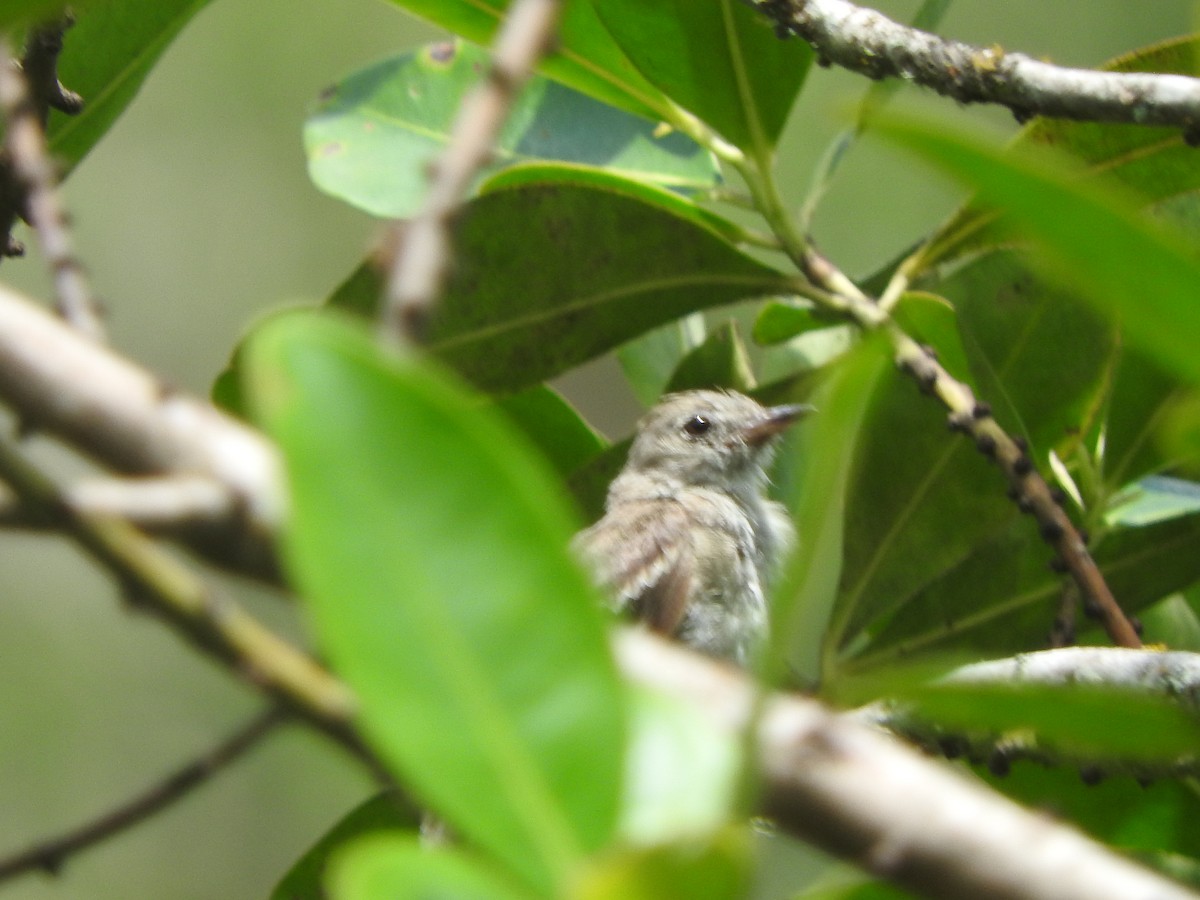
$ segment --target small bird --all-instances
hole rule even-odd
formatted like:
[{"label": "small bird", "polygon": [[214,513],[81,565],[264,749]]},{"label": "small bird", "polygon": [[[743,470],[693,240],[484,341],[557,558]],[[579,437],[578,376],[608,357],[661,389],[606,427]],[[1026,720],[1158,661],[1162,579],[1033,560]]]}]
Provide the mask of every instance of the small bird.
[{"label": "small bird", "polygon": [[572,544],[619,611],[628,611],[654,629],[708,655],[746,665],[767,635],[765,585],[794,540],[794,529],[782,505],[766,498],[767,472],[775,436],[812,408],[806,405],[764,406],[736,392],[697,390],[668,395],[641,419],[624,468],[609,487],[604,517],[578,534]]}]

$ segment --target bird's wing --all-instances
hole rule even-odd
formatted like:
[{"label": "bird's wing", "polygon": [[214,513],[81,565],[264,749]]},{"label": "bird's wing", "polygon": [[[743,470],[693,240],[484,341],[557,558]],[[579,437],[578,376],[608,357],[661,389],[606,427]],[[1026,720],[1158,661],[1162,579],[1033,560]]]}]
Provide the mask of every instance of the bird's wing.
[{"label": "bird's wing", "polygon": [[602,586],[609,590],[618,609],[629,611],[656,630],[665,634],[673,634],[685,613],[691,585],[693,547],[688,513],[681,505],[667,498],[621,503],[619,516],[608,515],[579,535],[577,544]]}]

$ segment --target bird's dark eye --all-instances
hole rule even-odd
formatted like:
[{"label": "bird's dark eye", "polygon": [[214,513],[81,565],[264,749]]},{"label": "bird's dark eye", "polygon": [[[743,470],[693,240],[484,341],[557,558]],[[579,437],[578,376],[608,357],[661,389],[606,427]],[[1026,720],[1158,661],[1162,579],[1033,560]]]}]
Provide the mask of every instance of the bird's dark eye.
[{"label": "bird's dark eye", "polygon": [[693,415],[683,425],[684,431],[690,436],[695,437],[703,434],[709,430],[712,424],[709,419],[701,415]]}]

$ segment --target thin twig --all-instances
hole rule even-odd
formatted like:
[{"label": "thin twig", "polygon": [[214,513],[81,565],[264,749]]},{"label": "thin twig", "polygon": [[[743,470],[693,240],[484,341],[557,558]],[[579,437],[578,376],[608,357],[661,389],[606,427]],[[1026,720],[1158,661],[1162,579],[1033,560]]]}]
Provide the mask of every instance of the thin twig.
[{"label": "thin twig", "polygon": [[738,671],[669,644],[643,631],[625,630],[616,639],[617,660],[627,679],[691,704],[720,730],[737,735],[753,724],[755,761],[761,778],[760,807],[779,827],[922,897],[1003,900],[1125,900],[1154,897],[1158,900],[1197,900],[1192,892],[1123,858],[1074,829],[1027,810],[956,771],[847,716],[835,714],[813,699],[776,695],[763,699],[754,684]]},{"label": "thin twig", "polygon": [[516,0],[510,6],[494,43],[492,63],[483,81],[463,100],[444,153],[431,168],[431,183],[422,208],[412,220],[395,224],[389,245],[395,249],[387,265],[389,273],[381,329],[389,338],[419,340],[431,311],[440,294],[451,264],[452,218],[480,168],[488,162],[496,138],[520,90],[540,57],[550,49],[561,4],[558,0]]},{"label": "thin twig", "polygon": [[1200,141],[1200,79],[1171,74],[1117,73],[1067,68],[1036,60],[1019,53],[1008,53],[998,46],[983,48],[947,39],[891,20],[877,12],[842,0],[749,0],[775,23],[781,33],[796,33],[812,45],[822,60],[874,78],[900,77],[963,103],[982,102],[1007,106],[1021,122],[1036,115],[1091,121],[1179,127],[1191,144]]},{"label": "thin twig", "polygon": [[[6,156],[12,172],[24,195],[23,215],[37,234],[46,264],[52,273],[60,315],[84,334],[100,342],[106,336],[103,318],[88,281],[74,251],[71,234],[57,188],[58,177],[55,165],[49,158],[45,136],[46,106],[39,103],[26,79],[25,71],[12,60],[0,65],[0,111],[4,115]],[[55,61],[63,43],[61,29],[54,33],[42,28],[34,32],[26,62],[29,66],[46,56]],[[61,97],[61,85],[54,80]],[[8,51],[6,47],[2,55],[7,59]]]},{"label": "thin twig", "polygon": [[234,602],[161,550],[152,540],[121,519],[79,512],[65,503],[56,485],[6,442],[0,441],[0,478],[7,482],[23,502],[60,528],[116,577],[130,603],[161,618],[191,645],[202,651],[368,762],[373,760],[350,724],[355,706],[350,690],[307,655],[259,623]]},{"label": "thin twig", "polygon": [[[62,85],[57,75],[58,58],[63,48],[63,35],[73,22],[68,15],[57,20],[31,29],[26,41],[26,49],[19,66],[27,83],[32,116],[43,134],[47,123],[50,109],[57,109],[67,114],[77,114],[82,108],[82,98]],[[3,235],[0,256],[21,256],[25,247],[13,237],[11,232],[19,217],[29,218],[27,211],[27,186],[15,170],[8,151],[0,156],[0,231]],[[0,54],[0,59],[7,61],[8,55],[6,47]]]},{"label": "thin twig", "polygon": [[58,875],[67,859],[135,826],[178,801],[231,765],[288,720],[288,714],[279,706],[272,706],[252,718],[219,744],[132,799],[61,835],[37,843],[25,850],[0,861],[0,883],[30,872],[41,870],[50,875]]}]

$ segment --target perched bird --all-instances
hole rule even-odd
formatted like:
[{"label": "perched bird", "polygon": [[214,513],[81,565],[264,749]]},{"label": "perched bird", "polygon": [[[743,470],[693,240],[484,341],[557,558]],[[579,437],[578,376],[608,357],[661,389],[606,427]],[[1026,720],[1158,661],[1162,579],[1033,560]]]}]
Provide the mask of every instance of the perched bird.
[{"label": "perched bird", "polygon": [[783,507],[764,496],[774,437],[812,408],[805,405],[766,407],[739,393],[703,390],[669,394],[642,418],[625,466],[610,486],[603,518],[577,535],[573,544],[617,609],[627,611],[656,630],[706,654],[745,665],[767,634],[765,585],[794,539],[794,529]]}]

